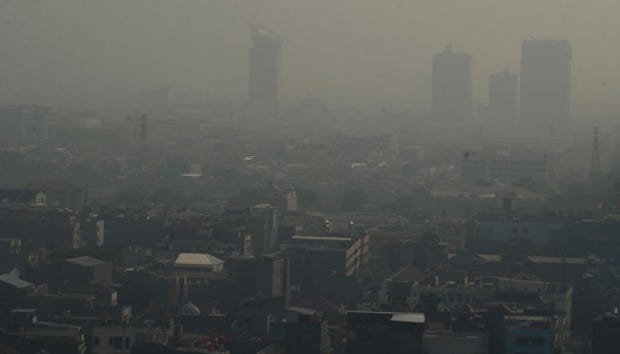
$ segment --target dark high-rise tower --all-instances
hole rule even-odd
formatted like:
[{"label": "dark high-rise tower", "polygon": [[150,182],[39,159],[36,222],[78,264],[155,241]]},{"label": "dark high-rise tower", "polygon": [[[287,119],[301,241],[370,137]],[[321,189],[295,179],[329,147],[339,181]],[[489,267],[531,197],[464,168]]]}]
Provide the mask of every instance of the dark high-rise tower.
[{"label": "dark high-rise tower", "polygon": [[572,50],[569,42],[562,40],[528,40],[523,43],[521,65],[520,126],[528,133],[548,135],[556,135],[566,128],[569,122],[570,112],[570,95]]},{"label": "dark high-rise tower", "polygon": [[500,123],[501,126],[505,127],[509,127],[515,122],[517,113],[517,75],[506,70],[507,71],[495,73],[490,76],[489,87],[489,94],[488,117],[494,122]]},{"label": "dark high-rise tower", "polygon": [[270,119],[276,116],[278,111],[278,94],[279,78],[281,41],[273,31],[259,26],[252,26],[252,46],[250,50],[249,61],[249,86],[248,90],[249,106],[252,116]]},{"label": "dark high-rise tower", "polygon": [[454,122],[460,121],[471,117],[472,113],[472,93],[471,70],[471,59],[469,55],[462,53],[453,52],[450,45],[445,50],[434,55],[433,60],[432,87],[432,114],[436,120]]}]

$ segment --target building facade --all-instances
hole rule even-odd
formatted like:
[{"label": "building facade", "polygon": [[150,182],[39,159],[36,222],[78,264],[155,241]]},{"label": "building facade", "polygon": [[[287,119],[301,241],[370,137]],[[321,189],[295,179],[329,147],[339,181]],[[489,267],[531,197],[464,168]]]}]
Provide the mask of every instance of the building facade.
[{"label": "building facade", "polygon": [[503,72],[494,73],[490,76],[489,85],[489,96],[488,113],[489,122],[501,128],[509,128],[515,123],[517,112],[517,75],[507,70]]},{"label": "building facade", "polygon": [[496,181],[508,183],[520,180],[532,180],[540,182],[546,182],[551,175],[551,168],[550,159],[548,154],[528,152],[502,151],[490,152],[471,153],[463,160],[462,177],[464,181],[471,183]]},{"label": "building facade", "polygon": [[279,81],[281,41],[273,31],[259,26],[253,26],[252,31],[252,46],[250,50],[249,61],[249,84],[248,93],[250,113],[253,116],[268,119],[275,117],[278,111],[278,99]]},{"label": "building facade", "polygon": [[459,122],[472,117],[472,98],[471,57],[463,53],[454,52],[450,45],[445,50],[434,55],[433,60],[432,85],[432,114],[434,118],[439,121]]}]

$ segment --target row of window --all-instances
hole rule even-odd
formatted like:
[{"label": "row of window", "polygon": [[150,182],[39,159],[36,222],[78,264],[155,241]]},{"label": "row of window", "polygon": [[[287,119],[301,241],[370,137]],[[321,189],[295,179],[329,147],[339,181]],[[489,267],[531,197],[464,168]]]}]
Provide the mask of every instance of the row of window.
[{"label": "row of window", "polygon": [[[115,349],[123,349],[123,341],[124,343],[124,348],[126,349],[130,349],[131,347],[131,341],[129,337],[125,337],[125,338],[118,336],[114,336],[116,337],[108,337],[108,346],[112,347]],[[100,339],[98,336],[94,336],[96,337],[93,337],[93,345],[95,346],[99,346],[100,344]]]},{"label": "row of window", "polygon": [[541,346],[545,345],[545,339],[540,337],[517,337],[515,340],[515,344],[519,346]]}]

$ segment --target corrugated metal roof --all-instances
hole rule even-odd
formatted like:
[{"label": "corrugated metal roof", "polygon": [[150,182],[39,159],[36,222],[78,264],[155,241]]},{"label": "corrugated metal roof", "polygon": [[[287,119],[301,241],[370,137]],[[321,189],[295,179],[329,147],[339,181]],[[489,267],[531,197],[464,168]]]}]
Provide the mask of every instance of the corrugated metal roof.
[{"label": "corrugated metal roof", "polygon": [[19,289],[23,289],[28,288],[33,286],[33,284],[19,278],[12,276],[8,274],[2,274],[4,275],[0,275],[0,281]]},{"label": "corrugated metal roof", "polygon": [[529,262],[544,264],[561,264],[565,262],[567,264],[573,264],[584,265],[588,263],[588,261],[586,258],[566,257],[555,257],[533,256],[528,256],[527,258]]},{"label": "corrugated metal roof", "polygon": [[295,235],[291,237],[294,240],[315,241],[334,241],[339,242],[337,241],[345,242],[350,241],[353,239],[350,237],[345,237],[323,236],[307,236]]},{"label": "corrugated metal roof", "polygon": [[286,310],[306,315],[311,316],[317,313],[317,311],[312,309],[294,306],[289,306],[285,308],[288,309]]},{"label": "corrugated metal roof", "polygon": [[82,267],[93,267],[105,264],[105,262],[95,258],[87,256],[81,256],[83,257],[79,257],[68,259],[65,261]]},{"label": "corrugated metal roof", "polygon": [[176,259],[174,263],[177,266],[212,266],[223,265],[224,261],[216,257],[209,254],[203,253],[180,253]]},{"label": "corrugated metal roof", "polygon": [[392,317],[390,321],[395,322],[420,323],[421,324],[425,323],[425,315],[422,313],[395,313]]}]

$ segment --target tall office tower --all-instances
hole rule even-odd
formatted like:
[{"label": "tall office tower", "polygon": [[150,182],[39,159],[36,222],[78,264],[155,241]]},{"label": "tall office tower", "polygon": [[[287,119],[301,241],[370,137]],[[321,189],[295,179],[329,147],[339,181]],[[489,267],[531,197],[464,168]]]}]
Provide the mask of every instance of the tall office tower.
[{"label": "tall office tower", "polygon": [[276,33],[268,29],[258,26],[253,26],[252,31],[252,46],[250,50],[249,61],[249,86],[248,90],[249,106],[252,116],[269,119],[277,116],[278,110],[278,95],[280,60],[280,51],[282,43]]},{"label": "tall office tower", "polygon": [[452,47],[448,46],[443,52],[436,53],[433,58],[432,89],[432,112],[433,116],[436,120],[448,122],[458,122],[472,117],[472,92],[471,69],[471,59],[469,55],[461,53],[453,52]]},{"label": "tall office tower", "polygon": [[524,42],[522,47],[520,105],[520,125],[528,134],[552,136],[560,134],[568,126],[570,115],[570,95],[572,50],[568,41],[560,40],[529,40]]},{"label": "tall office tower", "polygon": [[503,72],[499,72],[491,74],[489,84],[489,92],[488,117],[491,121],[503,127],[509,127],[516,121],[517,107],[517,75],[506,70]]}]

